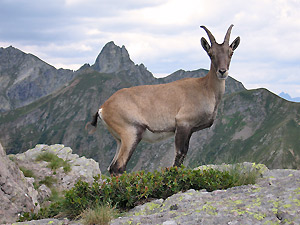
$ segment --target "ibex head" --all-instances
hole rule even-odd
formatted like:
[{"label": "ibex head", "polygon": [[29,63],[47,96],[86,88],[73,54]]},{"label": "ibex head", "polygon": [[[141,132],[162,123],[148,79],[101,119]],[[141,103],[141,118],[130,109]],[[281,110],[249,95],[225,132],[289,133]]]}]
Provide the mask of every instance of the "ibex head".
[{"label": "ibex head", "polygon": [[240,37],[238,37],[229,45],[230,34],[233,26],[232,24],[228,29],[223,43],[222,44],[218,44],[215,39],[211,32],[204,26],[201,26],[206,32],[209,38],[211,45],[211,47],[204,37],[201,38],[201,44],[204,49],[208,54],[211,60],[211,65],[213,66],[218,78],[221,79],[226,79],[228,76],[229,67],[232,55],[233,55],[233,51],[237,48],[240,42]]}]

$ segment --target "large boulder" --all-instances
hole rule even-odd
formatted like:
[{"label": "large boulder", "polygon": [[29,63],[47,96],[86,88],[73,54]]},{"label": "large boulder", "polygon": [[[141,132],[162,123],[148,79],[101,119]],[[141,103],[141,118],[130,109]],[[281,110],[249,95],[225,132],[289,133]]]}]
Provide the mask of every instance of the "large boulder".
[{"label": "large boulder", "polygon": [[[79,179],[91,183],[94,181],[94,177],[100,175],[101,173],[98,162],[92,159],[88,159],[84,157],[80,157],[76,154],[72,154],[72,149],[63,145],[58,144],[49,146],[40,144],[35,146],[35,148],[29,150],[23,153],[17,154],[12,156],[17,163],[19,167],[24,168],[31,171],[31,173],[34,178],[36,183],[39,184],[46,183],[42,181],[49,180],[53,181],[52,186],[60,190],[66,190],[72,188]],[[42,153],[51,153],[64,160],[67,164],[69,168],[68,170],[65,170],[63,166],[53,169],[51,167],[49,162],[42,160],[36,160]],[[47,195],[43,186],[43,195],[47,196]]]},{"label": "large boulder", "polygon": [[17,218],[19,213],[26,212],[35,212],[39,209],[39,205],[37,199],[38,192],[34,188],[31,180],[26,178],[15,163],[9,159],[0,143],[0,205],[0,224],[14,222]]}]

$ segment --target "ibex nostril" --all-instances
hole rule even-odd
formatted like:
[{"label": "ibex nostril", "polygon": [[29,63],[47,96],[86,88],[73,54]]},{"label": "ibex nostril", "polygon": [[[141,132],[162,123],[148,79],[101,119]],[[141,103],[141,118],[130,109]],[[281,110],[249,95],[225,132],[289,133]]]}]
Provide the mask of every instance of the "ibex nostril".
[{"label": "ibex nostril", "polygon": [[226,70],[219,70],[219,72],[222,76],[223,75],[226,73]]}]

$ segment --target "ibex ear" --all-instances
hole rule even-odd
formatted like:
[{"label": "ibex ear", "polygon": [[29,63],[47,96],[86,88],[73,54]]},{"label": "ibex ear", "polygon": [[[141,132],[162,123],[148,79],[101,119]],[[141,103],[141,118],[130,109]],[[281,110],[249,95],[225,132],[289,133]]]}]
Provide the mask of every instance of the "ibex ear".
[{"label": "ibex ear", "polygon": [[211,46],[209,44],[203,36],[201,39],[201,44],[205,51],[208,53],[209,50]]},{"label": "ibex ear", "polygon": [[237,48],[240,42],[240,37],[237,37],[232,43],[230,46],[231,47],[233,51]]}]

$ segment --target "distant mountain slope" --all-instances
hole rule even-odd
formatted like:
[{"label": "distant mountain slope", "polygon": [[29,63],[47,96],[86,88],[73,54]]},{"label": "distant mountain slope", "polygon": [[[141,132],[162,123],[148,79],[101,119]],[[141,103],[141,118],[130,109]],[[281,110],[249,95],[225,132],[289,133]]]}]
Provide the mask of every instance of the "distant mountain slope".
[{"label": "distant mountain slope", "polygon": [[300,97],[298,97],[292,98],[288,93],[282,92],[278,95],[281,97],[289,101],[298,102],[300,102]]},{"label": "distant mountain slope", "polygon": [[[219,111],[219,116],[211,131],[207,131],[207,136],[203,135],[199,138],[193,139],[192,144],[194,151],[188,158],[189,165],[196,165],[204,163],[240,162],[244,160],[258,163],[262,162],[272,168],[295,168],[300,169],[300,104],[287,102],[265,89],[259,89],[255,90],[245,91],[226,96],[223,101]],[[209,136],[209,132],[213,132],[213,136]],[[200,146],[196,150],[194,146]]]},{"label": "distant mountain slope", "polygon": [[[99,122],[97,132],[89,136],[84,129],[85,124],[89,121],[100,105],[116,91],[122,88],[135,85],[164,83],[186,77],[197,77],[204,76],[207,70],[186,71],[180,70],[165,78],[157,79],[142,65],[135,65],[128,57],[124,47],[120,48],[111,42],[103,48],[94,65],[91,66],[87,64],[77,71],[73,80],[59,90],[28,105],[0,115],[0,140],[8,153],[22,152],[34,146],[38,143],[52,144],[61,143],[71,147],[75,153],[96,159],[99,163],[102,171],[106,169],[115,154],[116,144],[111,136]],[[286,101],[264,89],[247,91],[241,83],[229,77],[226,83],[226,94],[220,106],[216,122],[211,128],[193,134],[185,164],[189,166],[211,163],[251,161],[264,163],[271,168],[299,168],[300,162],[299,136],[300,132],[300,104]],[[174,159],[174,144],[172,139],[152,145],[141,142],[128,165],[128,171],[142,169],[151,170],[171,165]],[[105,60],[109,63],[110,59],[114,60],[119,59],[120,62],[111,63],[106,69],[98,60]]]},{"label": "distant mountain slope", "polygon": [[6,111],[27,105],[42,97],[47,95],[57,90],[74,78],[74,72],[70,70],[59,69],[59,70],[41,60],[35,56],[30,54],[27,54],[11,46],[6,48],[0,48],[0,112]]}]

